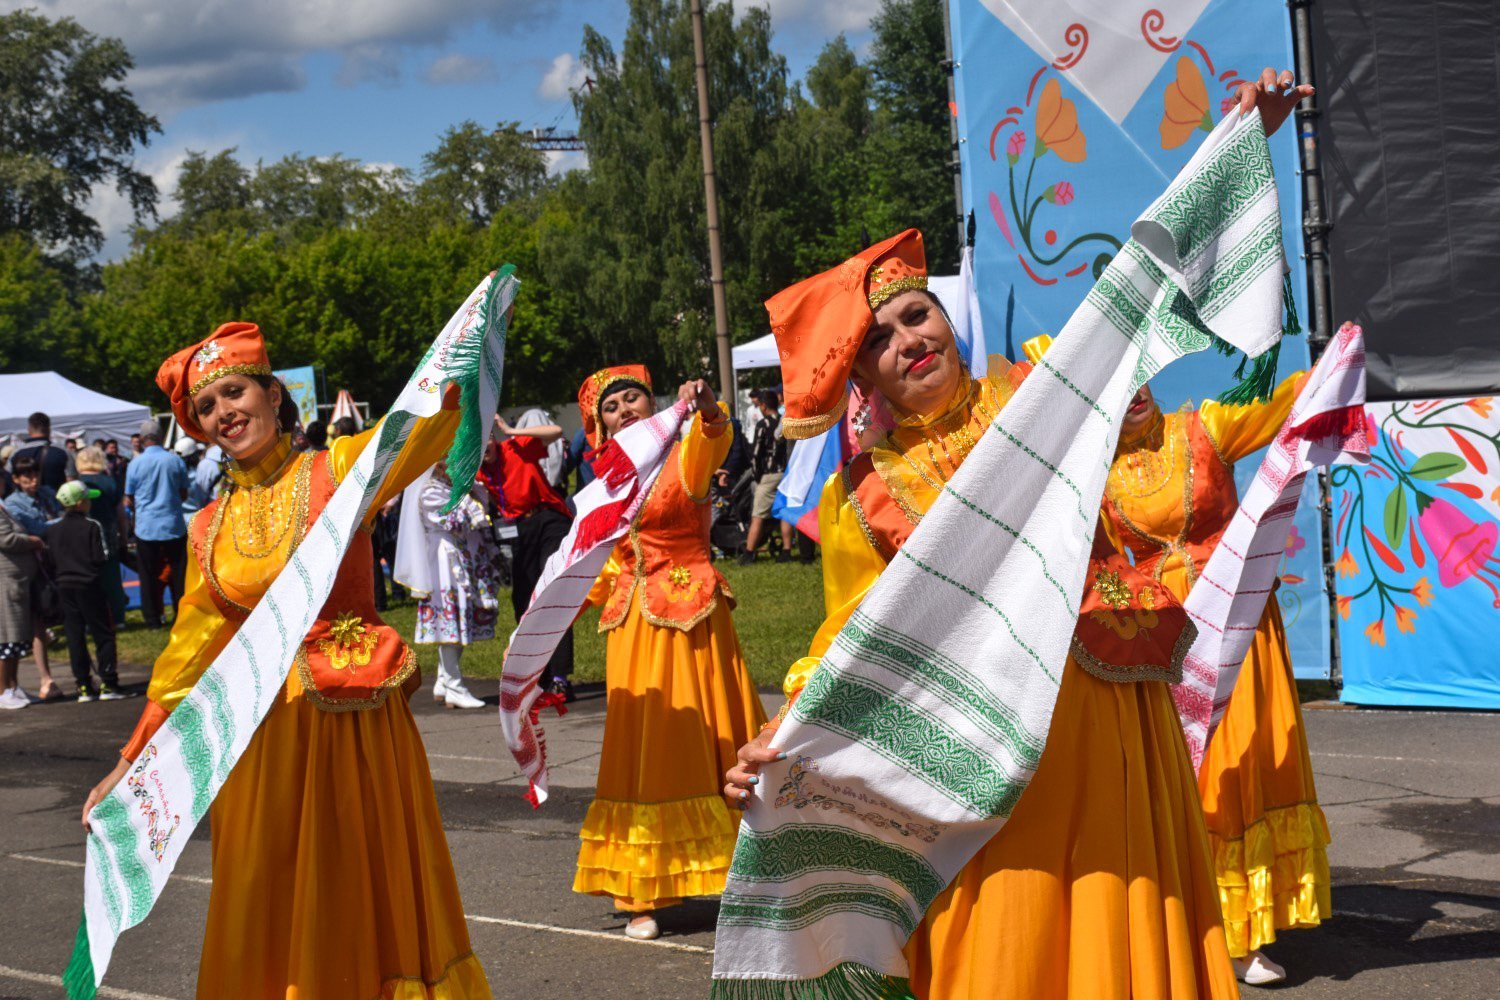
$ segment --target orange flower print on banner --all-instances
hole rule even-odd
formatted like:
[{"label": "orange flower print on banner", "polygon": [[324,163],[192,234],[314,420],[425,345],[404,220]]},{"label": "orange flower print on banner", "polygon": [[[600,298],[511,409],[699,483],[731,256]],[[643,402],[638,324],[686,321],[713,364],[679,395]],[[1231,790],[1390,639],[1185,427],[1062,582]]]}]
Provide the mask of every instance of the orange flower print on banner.
[{"label": "orange flower print on banner", "polygon": [[1383,619],[1371,623],[1364,631],[1365,636],[1374,645],[1382,647],[1386,646],[1386,641],[1384,623]]},{"label": "orange flower print on banner", "polygon": [[1413,596],[1421,606],[1425,607],[1430,605],[1433,597],[1433,590],[1428,578],[1429,577],[1423,576],[1416,581],[1411,590]]},{"label": "orange flower print on banner", "polygon": [[1396,623],[1398,630],[1404,633],[1414,633],[1417,614],[1414,610],[1398,605],[1393,605]]},{"label": "orange flower print on banner", "polygon": [[1359,570],[1358,564],[1354,559],[1346,547],[1335,563],[1335,567],[1339,576],[1347,578],[1355,576]]},{"label": "orange flower print on banner", "polygon": [[1493,397],[1478,397],[1466,401],[1465,405],[1482,417],[1488,418],[1493,408]]},{"label": "orange flower print on banner", "polygon": [[1352,596],[1338,596],[1336,599],[1336,604],[1339,615],[1344,620],[1348,620],[1351,614]]},{"label": "orange flower print on banner", "polygon": [[1056,79],[1049,79],[1044,86],[1037,108],[1037,140],[1034,150],[1034,157],[1039,157],[1050,150],[1065,162],[1080,163],[1086,159],[1086,138],[1079,126],[1076,105],[1071,100],[1062,98],[1060,84]]},{"label": "orange flower print on banner", "polygon": [[1176,63],[1176,79],[1167,86],[1164,97],[1164,113],[1160,125],[1160,136],[1163,149],[1174,149],[1185,144],[1196,130],[1213,131],[1213,121],[1209,111],[1209,100],[1206,86],[1201,73],[1193,59],[1183,56]]}]

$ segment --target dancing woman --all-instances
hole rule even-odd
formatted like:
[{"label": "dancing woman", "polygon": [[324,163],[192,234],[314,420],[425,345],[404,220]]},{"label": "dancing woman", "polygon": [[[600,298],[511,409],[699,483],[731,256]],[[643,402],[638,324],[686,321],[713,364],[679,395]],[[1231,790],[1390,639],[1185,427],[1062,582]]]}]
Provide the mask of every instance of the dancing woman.
[{"label": "dancing woman", "polygon": [[[678,398],[691,402],[696,414],[683,440],[673,446],[627,536],[620,541],[589,597],[603,608],[599,629],[606,633],[607,713],[596,795],[583,824],[574,891],[614,897],[616,908],[632,914],[625,931],[632,939],[653,939],[660,933],[653,912],[691,897],[721,894],[736,840],[737,819],[719,794],[720,778],[741,747],[766,718],[747,670],[731,616],[733,594],[711,562],[709,490],[713,474],[723,462],[733,435],[725,411],[702,380],[683,384]],[[648,372],[641,365],[605,368],[585,379],[577,398],[591,448],[656,411]]]},{"label": "dancing woman", "polygon": [[[1189,758],[1167,683],[1170,656],[1138,648],[1111,658],[1080,655],[1077,644],[1064,665],[1049,738],[1034,778],[1006,824],[935,901],[907,946],[912,991],[921,998],[1232,997],[1238,995],[1222,933],[1207,842]],[[788,698],[797,697],[839,631],[1014,392],[1025,365],[998,377],[974,379],[963,367],[947,317],[927,287],[921,235],[912,229],[862,254],[864,296],[847,296],[847,308],[869,316],[867,333],[842,348],[824,332],[837,328],[827,309],[778,315],[776,298],[769,304],[788,386],[813,384],[808,374],[832,352],[842,371],[824,372],[821,384],[837,387],[832,398],[788,393],[789,435],[813,435],[839,415],[846,376],[866,395],[877,391],[897,418],[897,427],[825,485],[820,506],[827,619],[784,682]],[[758,764],[773,759],[765,748],[776,722],[740,754],[743,763],[728,774],[731,801],[747,790]],[[803,283],[840,282],[853,269],[847,264]]]},{"label": "dancing woman", "polygon": [[[1208,747],[1198,778],[1228,942],[1238,977],[1254,985],[1280,981],[1285,972],[1258,951],[1282,929],[1312,927],[1331,914],[1327,823],[1320,808],[1280,608],[1274,597],[1268,601],[1224,717]],[[1185,599],[1238,507],[1232,463],[1269,444],[1290,412],[1299,380],[1295,375],[1283,380],[1268,403],[1236,406],[1206,401],[1197,411],[1164,415],[1144,385],[1126,412],[1116,457],[1109,472],[1103,509],[1112,535],[1132,554],[1136,567],[1164,584],[1180,600]]]},{"label": "dancing woman", "polygon": [[[418,681],[413,653],[374,611],[370,545],[351,545],[326,603],[300,650],[283,689],[212,804],[213,883],[198,976],[198,997],[268,998],[370,997],[385,1000],[488,998],[491,992],[470,944],[427,761],[407,700]],[[222,449],[228,459],[228,489],[191,522],[188,580],[167,648],[155,663],[143,714],[114,771],[90,793],[83,816],[109,792],[256,606],[376,430],[337,439],[326,453],[293,452],[288,431],[297,420],[294,404],[273,373],[258,327],[231,322],[166,360],[156,378],[183,430]],[[417,421],[369,516],[446,452],[457,427],[457,392],[451,390],[439,415]]]}]

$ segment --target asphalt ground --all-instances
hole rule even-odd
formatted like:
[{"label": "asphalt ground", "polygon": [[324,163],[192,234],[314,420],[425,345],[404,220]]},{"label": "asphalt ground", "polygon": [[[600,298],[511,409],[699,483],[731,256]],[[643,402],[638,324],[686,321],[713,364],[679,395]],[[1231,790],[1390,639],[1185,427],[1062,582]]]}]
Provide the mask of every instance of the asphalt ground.
[{"label": "asphalt ground", "polygon": [[[1315,930],[1285,933],[1267,952],[1290,969],[1290,981],[1276,990],[1244,989],[1244,997],[1500,998],[1500,715],[1461,712],[1375,711],[1312,707],[1305,713],[1320,796],[1331,827],[1334,918]],[[603,690],[587,688],[565,719],[548,719],[553,795],[540,812],[521,799],[525,784],[505,752],[492,706],[488,711],[442,711],[426,696],[414,701],[469,919],[472,942],[498,998],[705,998],[709,979],[715,905],[701,900],[662,913],[663,937],[654,944],[624,939],[622,918],[606,900],[571,893],[578,828],[591,797],[603,727]],[[0,715],[0,993],[0,999],[61,997],[59,974],[69,954],[81,906],[83,850],[77,815],[89,787],[109,770],[140,709],[139,699],[112,703],[43,705]],[[211,875],[207,824],[195,834],[152,917],[123,936],[101,995],[127,1000],[192,998]],[[128,669],[122,678],[140,690],[146,673]],[[473,684],[494,705],[494,681]]]}]

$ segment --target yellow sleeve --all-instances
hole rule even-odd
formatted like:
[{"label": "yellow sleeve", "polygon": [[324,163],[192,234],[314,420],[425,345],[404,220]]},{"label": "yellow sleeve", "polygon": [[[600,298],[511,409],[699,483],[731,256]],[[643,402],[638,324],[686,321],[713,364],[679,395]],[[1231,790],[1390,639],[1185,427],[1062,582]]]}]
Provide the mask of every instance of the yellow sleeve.
[{"label": "yellow sleeve", "polygon": [[713,475],[723,464],[733,439],[733,430],[727,418],[727,407],[720,401],[719,406],[721,417],[716,423],[705,424],[698,413],[694,415],[687,434],[682,442],[679,460],[684,488],[693,500],[701,502],[708,497]]},{"label": "yellow sleeve", "polygon": [[1297,393],[1306,377],[1307,372],[1298,372],[1289,376],[1278,385],[1269,401],[1246,404],[1226,404],[1210,400],[1201,404],[1199,412],[1204,427],[1226,462],[1231,464],[1269,444],[1287,418]]},{"label": "yellow sleeve", "polygon": [[[433,416],[417,419],[385,482],[373,500],[363,523],[367,528],[383,505],[391,500],[443,457],[451,445],[459,422],[459,410],[443,409]],[[355,463],[367,443],[373,439],[385,421],[383,417],[380,422],[359,433],[334,439],[329,448],[329,469],[340,482]]]},{"label": "yellow sleeve", "polygon": [[611,553],[607,562],[592,586],[583,606],[587,607],[604,605],[612,591],[615,582],[621,570],[621,560],[619,554],[621,545],[629,544],[628,537],[621,541]]},{"label": "yellow sleeve", "polygon": [[789,700],[795,700],[819,665],[824,653],[886,567],[886,562],[872,545],[858,521],[847,494],[843,474],[835,473],[825,484],[820,498],[819,515],[824,583],[825,620],[815,634],[807,654],[792,665],[784,679],[783,690]]},{"label": "yellow sleeve", "polygon": [[167,645],[154,664],[146,696],[169,713],[181,702],[231,637],[235,629],[221,614],[214,602],[195,555],[191,549],[186,561],[184,595],[180,602]]}]

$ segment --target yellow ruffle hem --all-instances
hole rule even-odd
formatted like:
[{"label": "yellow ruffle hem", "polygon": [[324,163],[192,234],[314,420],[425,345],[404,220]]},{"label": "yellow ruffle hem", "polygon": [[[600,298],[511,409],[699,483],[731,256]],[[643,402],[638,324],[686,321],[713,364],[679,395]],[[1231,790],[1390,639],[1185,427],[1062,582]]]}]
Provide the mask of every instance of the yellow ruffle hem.
[{"label": "yellow ruffle hem", "polygon": [[737,823],[721,796],[716,794],[666,802],[642,803],[596,799],[590,807],[580,834],[582,842],[574,884],[575,892],[612,896],[622,910],[648,910],[677,903],[687,897],[721,895],[736,841]]},{"label": "yellow ruffle hem", "polygon": [[1326,851],[1329,835],[1323,811],[1313,802],[1270,811],[1237,839],[1223,840],[1210,833],[1226,934],[1231,954],[1240,958],[1274,940],[1278,929],[1316,927],[1331,910],[1330,879]]}]

